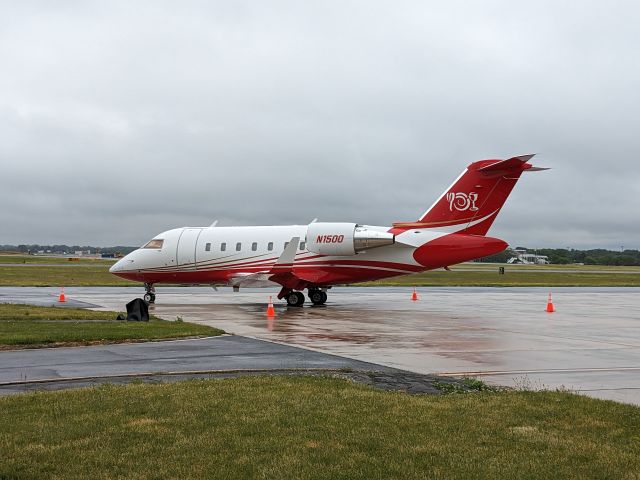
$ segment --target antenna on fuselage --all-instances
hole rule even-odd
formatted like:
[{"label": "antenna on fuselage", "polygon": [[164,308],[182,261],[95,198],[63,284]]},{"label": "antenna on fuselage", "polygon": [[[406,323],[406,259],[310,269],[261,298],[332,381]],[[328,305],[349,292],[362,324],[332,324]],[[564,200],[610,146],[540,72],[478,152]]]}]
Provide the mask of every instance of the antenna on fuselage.
[{"label": "antenna on fuselage", "polygon": [[318,220],[318,218],[314,218],[310,223],[312,224],[317,222]]},{"label": "antenna on fuselage", "polygon": [[215,227],[217,225],[218,221],[219,220],[216,220],[210,225],[210,229],[211,227]]}]

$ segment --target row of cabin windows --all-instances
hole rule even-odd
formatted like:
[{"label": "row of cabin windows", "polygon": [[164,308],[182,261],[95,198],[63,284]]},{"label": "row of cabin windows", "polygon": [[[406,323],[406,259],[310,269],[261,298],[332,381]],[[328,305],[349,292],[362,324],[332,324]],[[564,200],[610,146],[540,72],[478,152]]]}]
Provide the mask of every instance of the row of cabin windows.
[{"label": "row of cabin windows", "polygon": [[[267,251],[272,251],[274,247],[274,242],[268,242],[267,247]],[[220,251],[226,251],[227,247],[226,241],[220,244]],[[257,241],[251,244],[251,251],[257,251],[258,245]],[[236,242],[236,251],[242,251],[242,242]],[[209,252],[211,249],[212,243],[205,243],[205,251]],[[305,250],[305,241],[299,243],[299,250]],[[288,245],[289,241],[284,243],[284,249]]]}]

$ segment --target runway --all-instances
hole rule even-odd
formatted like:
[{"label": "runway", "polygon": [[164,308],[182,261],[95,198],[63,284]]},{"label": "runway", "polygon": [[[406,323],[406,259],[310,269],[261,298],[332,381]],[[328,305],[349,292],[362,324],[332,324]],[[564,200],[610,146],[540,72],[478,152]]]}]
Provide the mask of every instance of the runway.
[{"label": "runway", "polygon": [[[564,388],[595,397],[640,404],[640,288],[555,288],[553,293],[557,311],[551,315],[544,311],[548,292],[547,288],[418,288],[418,302],[410,301],[411,290],[405,288],[361,287],[333,288],[327,306],[295,309],[276,303],[276,318],[270,322],[265,315],[267,297],[276,293],[265,289],[252,289],[234,293],[227,289],[160,287],[154,313],[168,320],[177,317],[222,328],[227,332],[414,372],[455,376],[476,376],[490,383],[528,388]],[[66,288],[67,298],[109,310],[122,310],[127,301],[144,293],[142,288],[87,288]],[[56,288],[0,288],[0,302],[9,299],[55,303]]]}]

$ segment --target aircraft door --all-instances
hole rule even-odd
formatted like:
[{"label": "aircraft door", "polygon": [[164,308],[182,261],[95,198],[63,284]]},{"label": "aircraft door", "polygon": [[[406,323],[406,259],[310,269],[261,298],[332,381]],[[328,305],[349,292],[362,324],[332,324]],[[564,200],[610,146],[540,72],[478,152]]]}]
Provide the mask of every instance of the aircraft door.
[{"label": "aircraft door", "polygon": [[196,270],[195,259],[197,240],[203,230],[200,228],[184,228],[181,234],[178,243],[176,257],[176,262],[181,270]]}]

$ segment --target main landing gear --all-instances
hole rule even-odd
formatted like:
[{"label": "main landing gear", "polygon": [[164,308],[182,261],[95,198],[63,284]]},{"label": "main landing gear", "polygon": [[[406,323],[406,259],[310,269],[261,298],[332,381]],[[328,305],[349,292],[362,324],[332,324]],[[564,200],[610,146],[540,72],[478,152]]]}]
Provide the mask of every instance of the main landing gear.
[{"label": "main landing gear", "polygon": [[318,289],[310,289],[308,293],[308,295],[310,299],[314,305],[322,305],[326,303],[328,296],[326,292]]},{"label": "main landing gear", "polygon": [[304,304],[305,298],[303,293],[298,291],[292,291],[286,295],[286,299],[288,306],[295,307],[300,307]]},{"label": "main landing gear", "polygon": [[[304,304],[305,298],[303,293],[299,291],[291,291],[285,296],[288,306],[293,307],[300,307]],[[326,303],[328,297],[326,292],[316,288],[314,288],[309,290],[308,294],[309,298],[314,305],[322,305]]]},{"label": "main landing gear", "polygon": [[146,292],[143,298],[146,303],[151,304],[155,303],[156,296],[155,292],[155,288],[152,283],[146,283],[144,284]]}]

